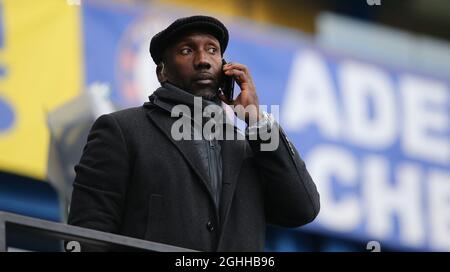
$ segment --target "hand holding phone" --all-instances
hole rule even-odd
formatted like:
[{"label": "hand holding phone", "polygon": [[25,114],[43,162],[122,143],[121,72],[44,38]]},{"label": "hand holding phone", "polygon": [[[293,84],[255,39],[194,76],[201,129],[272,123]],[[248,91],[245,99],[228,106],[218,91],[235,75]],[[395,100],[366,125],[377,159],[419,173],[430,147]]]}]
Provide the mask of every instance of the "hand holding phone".
[{"label": "hand holding phone", "polygon": [[[225,70],[220,89],[224,93],[220,95],[222,100],[228,104],[231,104],[235,106],[242,106],[235,109],[245,109],[244,111],[238,112],[234,111],[241,120],[245,120],[248,124],[258,120],[263,117],[259,109],[259,103],[255,85],[251,77],[249,69],[245,65],[235,62],[228,64],[223,59],[222,62]],[[240,88],[240,92],[235,99],[233,98],[234,82],[238,84]]]}]

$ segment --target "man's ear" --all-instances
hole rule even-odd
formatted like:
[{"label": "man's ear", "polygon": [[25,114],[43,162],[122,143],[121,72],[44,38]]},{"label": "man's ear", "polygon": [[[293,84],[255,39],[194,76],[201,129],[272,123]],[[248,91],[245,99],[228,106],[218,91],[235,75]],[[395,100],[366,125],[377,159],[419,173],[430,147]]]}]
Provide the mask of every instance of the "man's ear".
[{"label": "man's ear", "polygon": [[164,62],[161,62],[161,63],[157,65],[156,70],[157,77],[159,82],[162,83],[166,82],[168,80],[165,71],[165,67]]}]

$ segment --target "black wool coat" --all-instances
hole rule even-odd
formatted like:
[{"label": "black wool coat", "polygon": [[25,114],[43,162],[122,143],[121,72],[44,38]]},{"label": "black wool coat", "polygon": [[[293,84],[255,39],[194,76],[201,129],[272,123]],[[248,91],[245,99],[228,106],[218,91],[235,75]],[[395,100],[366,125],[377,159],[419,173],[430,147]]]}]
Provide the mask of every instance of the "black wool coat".
[{"label": "black wool coat", "polygon": [[192,142],[187,140],[175,141],[171,136],[171,126],[177,119],[150,101],[142,106],[100,116],[91,128],[80,162],[75,168],[76,174],[68,223],[74,225],[202,251],[263,251],[267,223],[288,227],[297,227],[311,222],[319,212],[319,194],[299,154],[281,129],[279,145],[275,151],[259,152],[259,142],[244,140],[222,141],[223,177],[219,211],[215,206],[205,171]]}]

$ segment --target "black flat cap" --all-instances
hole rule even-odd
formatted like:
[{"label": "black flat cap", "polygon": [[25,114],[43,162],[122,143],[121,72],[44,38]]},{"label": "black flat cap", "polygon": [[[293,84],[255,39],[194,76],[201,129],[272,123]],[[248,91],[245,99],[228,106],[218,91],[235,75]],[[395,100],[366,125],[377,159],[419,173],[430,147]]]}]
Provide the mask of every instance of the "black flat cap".
[{"label": "black flat cap", "polygon": [[175,21],[165,29],[155,35],[151,40],[149,50],[152,58],[156,64],[160,64],[165,49],[185,32],[193,30],[210,34],[219,40],[222,56],[228,44],[229,36],[228,31],[224,24],[215,18],[214,17],[197,15],[197,16],[186,17],[178,19]]}]

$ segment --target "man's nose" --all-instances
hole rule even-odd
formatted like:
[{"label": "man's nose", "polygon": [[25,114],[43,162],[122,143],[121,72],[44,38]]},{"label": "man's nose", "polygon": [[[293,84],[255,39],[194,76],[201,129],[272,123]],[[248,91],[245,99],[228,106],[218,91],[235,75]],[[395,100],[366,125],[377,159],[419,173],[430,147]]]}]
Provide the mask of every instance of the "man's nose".
[{"label": "man's nose", "polygon": [[196,69],[208,69],[211,67],[211,63],[210,59],[207,54],[207,52],[202,51],[198,51],[200,52],[197,52],[194,62],[194,64]]}]

